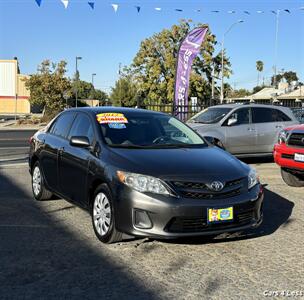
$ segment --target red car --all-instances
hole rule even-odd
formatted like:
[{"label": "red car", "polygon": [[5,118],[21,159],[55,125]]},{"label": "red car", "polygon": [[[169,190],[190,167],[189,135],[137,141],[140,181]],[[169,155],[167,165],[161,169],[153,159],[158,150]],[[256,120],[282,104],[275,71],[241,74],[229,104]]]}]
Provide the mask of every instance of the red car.
[{"label": "red car", "polygon": [[274,159],[277,164],[281,167],[281,174],[283,179],[289,186],[298,187],[304,187],[304,125],[303,125],[298,125],[289,127],[281,131],[279,135],[278,142],[274,147]]}]

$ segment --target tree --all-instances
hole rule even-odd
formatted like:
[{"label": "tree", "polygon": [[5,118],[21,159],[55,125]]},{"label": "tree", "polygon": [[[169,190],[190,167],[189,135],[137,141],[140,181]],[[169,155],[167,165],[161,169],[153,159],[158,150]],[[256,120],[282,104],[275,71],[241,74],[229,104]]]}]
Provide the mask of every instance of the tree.
[{"label": "tree", "polygon": [[[291,71],[287,71],[282,74],[277,74],[276,76],[276,80],[275,82],[278,83],[284,78],[289,85],[292,81],[298,81],[298,77],[296,73],[296,72]],[[274,85],[274,75],[273,75],[271,79],[271,84]]]},{"label": "tree", "polygon": [[251,93],[250,91],[244,88],[242,88],[240,89],[232,90],[231,94],[229,96],[233,98],[234,98],[241,97],[239,98],[244,97],[250,95]]},{"label": "tree", "polygon": [[[146,99],[155,103],[172,103],[174,92],[175,74],[178,49],[181,42],[192,27],[189,21],[182,20],[179,25],[174,25],[169,29],[165,29],[142,41],[138,52],[135,57],[131,66],[131,72],[138,87],[142,92]],[[200,101],[206,101],[210,94],[213,68],[215,73],[219,74],[221,67],[221,53],[215,54],[215,45],[217,44],[215,36],[210,31],[201,47],[198,57],[194,60],[191,77],[192,80],[197,80],[197,82],[190,82],[190,89],[189,96],[198,95]],[[224,69],[224,76],[227,77],[231,74],[229,58],[224,57],[225,68]],[[207,88],[202,89],[203,86]]]},{"label": "tree", "polygon": [[131,75],[126,75],[121,76],[121,78],[116,81],[115,85],[112,89],[111,93],[110,98],[114,105],[120,106],[133,107],[137,105],[137,89]]},{"label": "tree", "polygon": [[65,107],[65,101],[63,95],[70,92],[71,86],[70,80],[65,76],[66,72],[66,62],[62,60],[58,63],[53,63],[49,60],[44,60],[38,67],[36,74],[32,75],[27,79],[25,79],[25,83],[26,87],[30,90],[30,96],[29,100],[31,104],[35,104],[44,106],[46,114],[49,114],[50,118],[55,115]]},{"label": "tree", "polygon": [[256,68],[258,72],[257,82],[257,86],[259,86],[260,78],[260,74],[263,70],[264,66],[264,64],[261,60],[257,60],[259,61],[256,61]]},{"label": "tree", "polygon": [[298,77],[296,73],[297,72],[290,71],[288,71],[284,73],[283,76],[287,83],[289,84],[293,81],[298,81]]},{"label": "tree", "polygon": [[265,86],[257,86],[253,88],[253,92],[252,93],[254,94],[262,90]]}]

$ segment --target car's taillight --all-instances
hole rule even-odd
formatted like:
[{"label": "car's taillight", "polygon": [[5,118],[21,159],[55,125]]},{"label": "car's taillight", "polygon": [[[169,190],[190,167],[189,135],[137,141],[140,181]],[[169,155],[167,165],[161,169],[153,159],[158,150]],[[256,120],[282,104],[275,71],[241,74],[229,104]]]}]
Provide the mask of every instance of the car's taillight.
[{"label": "car's taillight", "polygon": [[29,144],[31,144],[33,140],[33,136],[32,135],[29,139]]}]

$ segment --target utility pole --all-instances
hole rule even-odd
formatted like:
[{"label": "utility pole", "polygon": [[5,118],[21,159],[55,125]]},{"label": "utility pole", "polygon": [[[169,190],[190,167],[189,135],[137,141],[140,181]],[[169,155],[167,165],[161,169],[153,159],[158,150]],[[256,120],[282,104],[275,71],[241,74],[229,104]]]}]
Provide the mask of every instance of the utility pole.
[{"label": "utility pole", "polygon": [[[92,83],[93,91],[95,90],[94,85],[94,76],[96,76],[96,73],[92,73]],[[92,99],[91,103],[92,105],[91,105],[93,108],[93,103],[94,97],[92,92],[91,98],[92,97],[91,101]]]},{"label": "utility pole", "polygon": [[240,23],[241,23],[245,22],[242,20],[238,20],[238,21],[233,23],[224,34],[222,40],[221,47],[222,45],[221,54],[221,92],[220,101],[222,105],[224,98],[224,47],[225,37],[234,26]]},{"label": "utility pole", "polygon": [[82,58],[83,57],[76,56],[76,81],[75,95],[76,97],[75,96],[76,100],[76,109],[78,106],[78,85],[79,79],[80,75],[79,77],[78,66],[78,60],[81,60]]}]

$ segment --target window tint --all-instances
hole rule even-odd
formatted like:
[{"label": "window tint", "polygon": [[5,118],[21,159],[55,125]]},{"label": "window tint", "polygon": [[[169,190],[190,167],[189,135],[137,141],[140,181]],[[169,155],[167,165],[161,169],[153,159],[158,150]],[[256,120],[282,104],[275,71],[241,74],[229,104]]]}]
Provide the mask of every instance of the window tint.
[{"label": "window tint", "polygon": [[276,109],[272,109],[272,121],[274,122],[278,122],[291,121],[291,119],[284,113],[280,110]]},{"label": "window tint", "polygon": [[67,134],[75,115],[73,114],[75,113],[64,113],[58,117],[50,129],[50,133],[63,138],[66,138]]},{"label": "window tint", "polygon": [[232,113],[227,120],[226,120],[224,125],[227,126],[228,124],[228,120],[232,118],[236,119],[237,121],[237,122],[233,124],[233,126],[247,124],[249,124],[250,120],[250,109],[248,108],[241,108]]},{"label": "window tint", "polygon": [[273,122],[272,115],[272,109],[270,108],[256,107],[258,108],[253,108],[253,123],[260,123]]},{"label": "window tint", "polygon": [[256,107],[258,108],[253,108],[253,122],[255,123],[274,122],[279,122],[290,121],[291,119],[285,114],[281,111],[277,109],[268,108]]},{"label": "window tint", "polygon": [[89,117],[83,114],[78,114],[73,124],[69,134],[69,139],[73,136],[84,136],[88,137],[89,140],[91,145],[94,139],[94,130],[92,124],[92,123],[89,118]]}]

